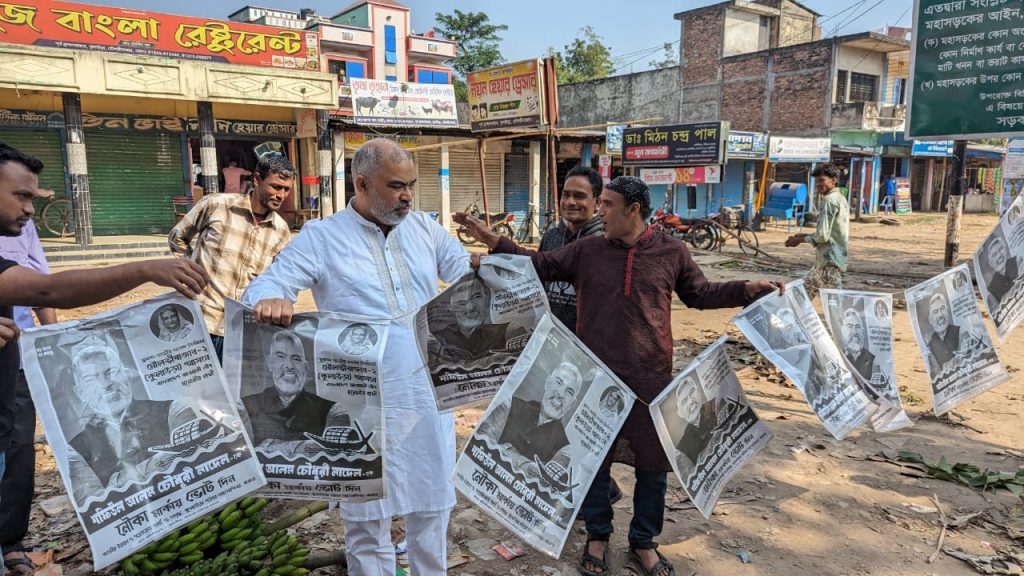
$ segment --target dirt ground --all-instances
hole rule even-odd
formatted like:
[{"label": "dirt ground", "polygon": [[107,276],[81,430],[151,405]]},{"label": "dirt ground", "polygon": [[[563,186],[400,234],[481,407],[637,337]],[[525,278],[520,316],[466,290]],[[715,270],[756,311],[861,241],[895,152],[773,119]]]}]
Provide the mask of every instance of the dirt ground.
[{"label": "dirt ground", "polygon": [[[885,435],[861,428],[839,443],[830,437],[796,389],[758,355],[730,321],[736,310],[692,311],[677,302],[672,313],[677,371],[725,331],[736,340],[729,345],[730,358],[752,403],[775,437],[767,447],[729,483],[711,519],[706,521],[687,501],[674,477],[670,481],[665,528],[658,541],[681,575],[736,576],[791,574],[840,575],[966,575],[979,573],[965,562],[941,552],[930,562],[942,527],[936,501],[950,522],[959,517],[963,525],[945,531],[943,546],[984,557],[1012,544],[1024,549],[1024,517],[1015,542],[1004,527],[1012,507],[1023,503],[1004,489],[981,492],[887,462],[899,449],[1012,473],[1024,465],[1024,379],[1018,374],[1024,359],[1024,335],[1018,332],[996,348],[1014,379],[957,407],[948,418],[932,416],[930,391],[905,308],[895,311],[896,376],[915,427]],[[946,219],[941,213],[899,216],[900,226],[851,222],[851,263],[845,286],[851,289],[898,292],[942,271]],[[449,537],[453,576],[573,574],[585,538],[579,521],[559,560],[526,548],[526,555],[507,562],[490,549],[501,541],[517,542],[517,538],[461,499],[453,514]],[[52,573],[83,574],[91,570],[91,559],[76,519],[62,503],[63,487],[40,429],[37,438],[37,492],[29,544],[53,552]],[[762,277],[787,280],[799,277],[814,259],[811,247],[784,248],[785,227],[759,233],[761,248],[785,260],[780,263],[742,257],[728,244],[723,252],[697,255],[706,275],[715,280]],[[340,520],[323,512],[297,528],[315,551],[337,549],[342,540]],[[638,574],[627,558],[625,536],[632,507],[629,496],[616,505],[616,532],[611,542],[612,574]],[[997,221],[990,215],[969,215],[964,218],[960,259],[967,260]],[[62,319],[82,317],[160,293],[155,286],[145,286],[107,304],[61,314]],[[482,410],[462,410],[457,416],[460,444],[470,434]],[[628,496],[632,494],[631,469],[617,466],[612,471]],[[284,501],[273,508],[279,511],[298,505]],[[322,574],[342,574],[338,567],[318,570]],[[396,543],[402,539],[400,522],[395,524]],[[963,523],[963,515],[983,513]],[[740,551],[751,563],[742,563]]]}]

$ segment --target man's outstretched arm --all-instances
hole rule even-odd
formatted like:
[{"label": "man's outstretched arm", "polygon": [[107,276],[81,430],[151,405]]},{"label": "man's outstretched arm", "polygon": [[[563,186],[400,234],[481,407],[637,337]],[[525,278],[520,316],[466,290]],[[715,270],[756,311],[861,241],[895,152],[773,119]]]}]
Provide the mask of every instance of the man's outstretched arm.
[{"label": "man's outstretched arm", "polygon": [[209,281],[208,275],[200,266],[186,259],[171,258],[124,264],[105,268],[73,270],[47,275],[19,266],[10,267],[0,275],[0,305],[15,305],[36,307],[71,308],[96,304],[110,299],[148,282],[152,282],[176,290],[186,297],[194,299],[205,287]]}]

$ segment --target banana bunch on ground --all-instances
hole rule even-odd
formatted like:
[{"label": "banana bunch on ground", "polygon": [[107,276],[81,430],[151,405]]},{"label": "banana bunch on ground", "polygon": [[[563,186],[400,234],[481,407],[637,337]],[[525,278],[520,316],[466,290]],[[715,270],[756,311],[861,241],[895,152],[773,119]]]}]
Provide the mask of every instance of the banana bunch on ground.
[{"label": "banana bunch on ground", "polygon": [[269,502],[263,498],[248,497],[230,504],[218,512],[196,520],[184,527],[169,534],[159,541],[150,544],[122,562],[121,569],[124,576],[204,576],[209,575],[304,576],[307,572],[302,566],[308,556],[308,549],[300,545],[295,536],[289,536],[285,530],[279,530],[269,535],[264,534],[265,525],[259,513]]}]

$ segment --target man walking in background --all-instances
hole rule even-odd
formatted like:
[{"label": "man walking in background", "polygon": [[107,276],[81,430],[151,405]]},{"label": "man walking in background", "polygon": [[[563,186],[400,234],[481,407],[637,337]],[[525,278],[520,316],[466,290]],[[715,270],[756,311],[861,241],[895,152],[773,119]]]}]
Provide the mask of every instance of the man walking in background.
[{"label": "man walking in background", "polygon": [[812,300],[820,288],[842,289],[842,275],[847,267],[849,228],[849,211],[848,202],[838,185],[840,174],[839,169],[831,163],[819,165],[811,174],[815,179],[816,203],[818,210],[816,233],[809,235],[792,235],[785,241],[785,247],[795,247],[806,242],[815,248],[815,263],[807,275],[805,282],[808,295]]}]

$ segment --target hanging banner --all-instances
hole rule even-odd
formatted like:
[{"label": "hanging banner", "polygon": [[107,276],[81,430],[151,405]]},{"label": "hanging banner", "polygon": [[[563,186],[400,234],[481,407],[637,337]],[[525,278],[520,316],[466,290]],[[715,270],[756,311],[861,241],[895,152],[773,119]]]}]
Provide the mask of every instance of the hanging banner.
[{"label": "hanging banner", "polygon": [[735,316],[734,322],[758,351],[783,372],[801,392],[814,412],[833,436],[840,440],[867,420],[877,408],[855,382],[840,352],[830,337],[812,305],[801,280],[786,284],[785,295],[776,293],[760,299]]},{"label": "hanging banner", "polygon": [[49,444],[76,513],[90,545],[96,570],[125,558],[176,529],[263,486],[265,482],[228,391],[198,304],[177,295],[167,295],[111,311],[88,319],[49,325],[25,331],[19,339],[25,375]]},{"label": "hanging banner", "polygon": [[663,447],[684,490],[701,513],[708,519],[724,487],[733,476],[771,440],[772,434],[750,406],[725,351],[726,336],[723,336],[693,360],[651,404],[649,409]]},{"label": "hanging banner", "polygon": [[319,35],[315,33],[230,21],[212,20],[90,4],[81,4],[48,0],[34,0],[30,5],[0,4],[0,38],[7,43],[134,55],[316,71],[320,69]]},{"label": "hanging banner", "polygon": [[852,374],[861,388],[881,408],[872,415],[871,424],[876,431],[889,432],[913,425],[904,411],[897,386],[893,359],[892,298],[890,294],[828,289],[822,289],[821,294],[826,323],[833,340],[846,360]]},{"label": "hanging banner", "polygon": [[229,392],[243,410],[241,415],[267,479],[263,492],[267,497],[358,502],[384,498],[383,463],[384,430],[379,378],[381,357],[388,337],[389,320],[378,321],[324,312],[296,314],[289,328],[256,323],[251,311],[230,298],[225,303],[226,330],[224,348],[224,368]]},{"label": "hanging banner", "polygon": [[911,186],[910,179],[905,177],[896,178],[896,181],[895,214],[907,214],[911,213],[912,209]]},{"label": "hanging banner", "polygon": [[609,125],[606,130],[606,150],[607,154],[618,155],[622,153],[624,125]]},{"label": "hanging banner", "polygon": [[1005,341],[1009,335],[1024,319],[1024,197],[1018,194],[1015,201],[1003,215],[991,233],[974,255],[973,262],[978,288],[1000,340]]},{"label": "hanging banner", "polygon": [[573,526],[573,522],[596,474],[636,400],[635,395],[566,328],[549,314],[543,318],[522,354],[491,403],[457,461],[453,478],[454,487],[477,506],[536,549],[554,558],[558,557]]},{"label": "hanging banner", "polygon": [[980,394],[1009,379],[1009,375],[998,357],[982,320],[967,265],[962,264],[918,285],[906,290],[907,303],[915,335],[931,383],[935,415],[943,415],[961,402]]},{"label": "hanging banner", "polygon": [[604,184],[611,182],[611,175],[612,161],[610,155],[599,155],[598,164],[598,172],[601,177]]},{"label": "hanging banner", "polygon": [[514,63],[506,64],[468,74],[466,79],[470,111],[471,131],[477,131],[521,127],[538,127],[546,123],[544,108],[544,85],[542,76],[543,68],[540,59],[532,59]]},{"label": "hanging banner", "polygon": [[726,154],[729,159],[744,159],[763,160],[767,154],[768,146],[768,135],[763,133],[755,132],[729,131],[727,142],[727,150]]},{"label": "hanging banner", "polygon": [[429,370],[439,411],[444,412],[458,407],[492,398],[499,388],[543,316],[549,309],[546,294],[528,256],[489,255],[482,257],[478,271],[462,277],[421,308],[416,315],[417,339],[420,352]]},{"label": "hanging banner", "polygon": [[709,122],[705,123],[649,127],[625,128],[623,136],[623,166],[687,166],[720,165],[724,162],[725,143],[729,128],[729,122]]},{"label": "hanging banner", "polygon": [[696,184],[710,184],[721,183],[721,166],[696,166],[694,167],[668,168],[640,168],[640,178],[649,185],[656,185],[679,184],[685,185]]},{"label": "hanging banner", "polygon": [[829,162],[831,152],[831,138],[802,138],[770,136],[768,155],[770,162],[793,163],[806,163]]},{"label": "hanging banner", "polygon": [[356,124],[371,126],[396,127],[457,127],[458,123],[455,101],[454,86],[449,84],[429,84],[407,83],[362,79],[351,79],[352,108]]}]

